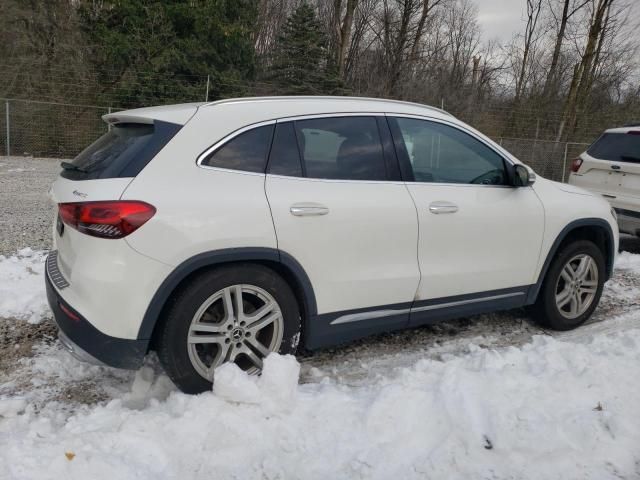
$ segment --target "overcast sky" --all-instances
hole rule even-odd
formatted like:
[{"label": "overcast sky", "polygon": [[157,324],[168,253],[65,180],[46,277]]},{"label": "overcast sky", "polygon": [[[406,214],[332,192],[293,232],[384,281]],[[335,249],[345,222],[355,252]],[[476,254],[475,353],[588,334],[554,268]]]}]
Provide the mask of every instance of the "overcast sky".
[{"label": "overcast sky", "polygon": [[[526,0],[473,0],[478,9],[478,22],[482,32],[482,36],[485,41],[496,38],[502,43],[510,40],[515,33],[519,33],[523,31],[526,23],[525,19],[526,13]],[[640,0],[625,0],[631,7],[629,18],[630,21],[636,23],[640,20]],[[637,29],[635,34],[640,35]]]},{"label": "overcast sky", "polygon": [[524,25],[525,7],[526,3],[525,0],[474,0],[478,9],[478,22],[482,32],[484,41],[496,38],[503,43],[511,39],[514,33],[522,32]]}]

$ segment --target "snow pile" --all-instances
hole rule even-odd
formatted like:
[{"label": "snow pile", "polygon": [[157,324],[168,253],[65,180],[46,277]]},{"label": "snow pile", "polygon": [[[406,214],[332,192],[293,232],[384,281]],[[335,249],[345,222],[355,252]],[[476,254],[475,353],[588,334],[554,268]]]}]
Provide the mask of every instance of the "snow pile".
[{"label": "snow pile", "polygon": [[46,252],[34,251],[28,247],[18,251],[16,255],[10,257],[0,256],[0,313],[0,317],[12,317],[38,324],[49,311],[46,296],[44,282],[44,275]]},{"label": "snow pile", "polygon": [[629,270],[640,273],[640,255],[631,253],[626,251],[618,253],[616,257],[615,266],[616,269]]},{"label": "snow pile", "polygon": [[[14,401],[0,408],[0,478],[90,478],[94,479],[161,478],[287,478],[321,479],[332,478],[510,478],[553,479],[630,477],[637,474],[640,460],[640,383],[634,382],[640,362],[640,328],[596,337],[587,344],[564,342],[540,336],[522,348],[513,347],[498,351],[471,346],[465,355],[447,357],[441,361],[425,360],[365,387],[340,386],[328,378],[313,384],[298,385],[299,366],[293,357],[269,356],[262,377],[251,377],[230,364],[217,370],[215,391],[192,397],[172,391],[165,400],[147,399],[144,408],[131,408],[131,398],[118,399],[101,406],[84,408],[69,418],[60,418],[60,406],[51,402],[39,413],[27,404]],[[145,392],[152,391],[153,379],[135,380],[133,389]],[[150,375],[143,370],[136,377]]]}]

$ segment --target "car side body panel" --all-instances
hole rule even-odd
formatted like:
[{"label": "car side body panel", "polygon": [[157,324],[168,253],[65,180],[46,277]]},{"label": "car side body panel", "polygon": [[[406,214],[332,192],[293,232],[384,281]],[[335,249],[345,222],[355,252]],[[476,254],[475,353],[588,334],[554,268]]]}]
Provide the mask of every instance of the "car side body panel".
[{"label": "car side body panel", "polygon": [[[616,224],[605,201],[587,192],[540,178],[530,187],[493,189],[480,187],[411,184],[400,181],[379,182],[337,181],[284,177],[197,165],[199,155],[237,130],[250,125],[301,116],[347,114],[410,115],[452,123],[471,132],[514,163],[520,162],[493,142],[440,110],[412,104],[361,99],[250,99],[116,113],[109,116],[107,121],[151,121],[155,118],[180,123],[183,127],[135,178],[73,182],[59,178],[54,187],[55,202],[94,200],[142,200],[156,207],[156,214],[140,228],[121,240],[96,239],[70,229],[55,242],[59,250],[58,266],[70,285],[62,289],[49,281],[51,302],[72,309],[95,328],[84,329],[90,337],[126,342],[121,351],[129,357],[121,366],[139,364],[135,357],[145,353],[166,302],[185,279],[199,270],[231,262],[257,262],[287,273],[303,305],[305,346],[316,349],[375,333],[467,315],[520,306],[534,302],[550,261],[562,241],[575,227],[601,228],[609,240],[608,275],[619,243]],[[430,224],[422,241],[434,253],[419,264],[418,208],[425,208],[415,189],[429,189],[428,201],[442,200],[447,188],[458,188],[466,216],[455,226]],[[299,218],[290,214],[292,203],[316,201],[319,194],[331,213],[324,217]],[[437,254],[444,247],[461,253],[460,258]],[[482,216],[486,210],[493,220],[485,233]],[[501,237],[497,245],[491,242],[491,234]],[[498,253],[493,262],[490,253],[494,245]],[[424,289],[418,289],[422,274]],[[445,271],[446,280],[437,276]]]}]

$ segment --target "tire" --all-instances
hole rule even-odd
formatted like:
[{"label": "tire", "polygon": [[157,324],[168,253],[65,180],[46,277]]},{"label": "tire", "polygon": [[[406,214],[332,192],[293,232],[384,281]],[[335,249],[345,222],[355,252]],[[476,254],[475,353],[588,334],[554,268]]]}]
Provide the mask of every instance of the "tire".
[{"label": "tire", "polygon": [[[172,296],[156,335],[155,343],[158,356],[167,374],[180,390],[186,393],[197,394],[211,389],[213,382],[213,370],[221,364],[232,360],[249,373],[260,373],[262,358],[272,351],[284,354],[296,354],[301,328],[300,310],[295,296],[288,284],[278,275],[269,268],[252,264],[240,264],[216,268],[197,275]],[[242,307],[240,316],[237,301],[238,295],[242,300]]]},{"label": "tire", "polygon": [[[589,319],[599,302],[602,292],[605,276],[605,261],[603,253],[594,243],[584,240],[579,240],[564,246],[551,262],[535,304],[531,310],[534,320],[542,326],[555,330],[564,331],[573,329],[581,325]],[[585,267],[587,270],[583,279],[579,281],[579,275]],[[574,277],[570,272],[576,273]]]}]

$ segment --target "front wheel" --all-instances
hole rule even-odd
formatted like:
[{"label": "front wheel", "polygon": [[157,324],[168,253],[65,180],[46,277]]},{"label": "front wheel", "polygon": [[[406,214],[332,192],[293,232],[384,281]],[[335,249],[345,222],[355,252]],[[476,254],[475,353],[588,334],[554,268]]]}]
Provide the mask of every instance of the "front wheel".
[{"label": "front wheel", "polygon": [[158,333],[156,347],[159,358],[170,378],[184,393],[198,393],[211,389],[215,368],[226,362],[233,362],[250,374],[256,374],[261,371],[264,358],[271,352],[295,353],[300,331],[300,314],[296,299],[288,284],[272,270],[261,266],[248,264],[224,267],[203,273],[194,278],[174,296]]},{"label": "front wheel", "polygon": [[599,302],[604,284],[605,272],[605,260],[602,252],[593,242],[581,240],[566,245],[552,261],[533,309],[534,319],[543,326],[556,330],[569,330],[579,326],[589,319]]}]

